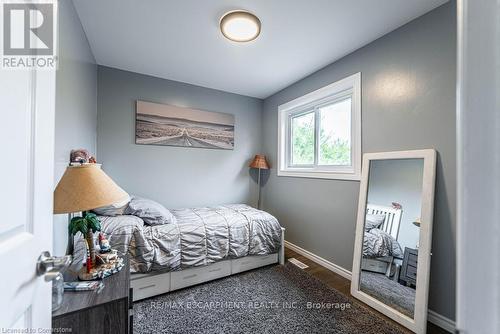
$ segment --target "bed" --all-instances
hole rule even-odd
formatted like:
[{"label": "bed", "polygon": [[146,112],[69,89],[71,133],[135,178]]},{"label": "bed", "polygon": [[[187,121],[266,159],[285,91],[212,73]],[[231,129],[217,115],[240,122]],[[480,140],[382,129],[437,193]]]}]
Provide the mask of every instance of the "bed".
[{"label": "bed", "polygon": [[[134,301],[164,293],[274,263],[284,263],[284,230],[273,216],[266,212],[241,204],[233,204],[210,207],[170,210],[176,222],[165,224],[150,225],[135,215],[99,216],[103,231],[107,236],[112,247],[122,254],[128,254],[130,263],[131,277],[131,285],[134,289]],[[84,242],[81,237],[75,248],[75,258],[84,258]]]},{"label": "bed", "polygon": [[391,269],[394,259],[403,257],[402,249],[397,240],[398,238],[400,222],[401,222],[402,210],[400,207],[375,205],[368,203],[366,213],[368,215],[376,215],[383,216],[383,221],[378,227],[372,228],[365,228],[363,242],[363,257],[361,263],[361,269],[384,274],[389,277],[391,273]]}]

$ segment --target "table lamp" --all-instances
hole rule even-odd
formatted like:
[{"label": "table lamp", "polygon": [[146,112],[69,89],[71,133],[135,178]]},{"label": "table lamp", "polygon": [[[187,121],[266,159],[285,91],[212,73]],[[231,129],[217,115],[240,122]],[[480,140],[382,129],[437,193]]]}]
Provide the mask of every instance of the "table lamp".
[{"label": "table lamp", "polygon": [[257,208],[260,209],[261,186],[261,170],[264,169],[269,169],[269,165],[264,155],[255,155],[255,156],[249,167],[252,168],[258,169],[258,190],[259,188],[258,197],[258,201]]},{"label": "table lamp", "polygon": [[100,164],[88,163],[89,164],[73,165],[68,166],[64,174],[58,184],[54,192],[54,214],[82,212],[82,217],[77,217],[69,218],[68,233],[68,243],[66,253],[68,255],[72,255],[74,250],[74,241],[73,235],[79,232],[86,238],[92,260],[95,263],[95,253],[93,239],[93,233],[100,230],[100,223],[95,214],[89,212],[89,210],[112,204],[125,199],[128,195],[125,191],[120,188],[113,180],[102,171]]}]

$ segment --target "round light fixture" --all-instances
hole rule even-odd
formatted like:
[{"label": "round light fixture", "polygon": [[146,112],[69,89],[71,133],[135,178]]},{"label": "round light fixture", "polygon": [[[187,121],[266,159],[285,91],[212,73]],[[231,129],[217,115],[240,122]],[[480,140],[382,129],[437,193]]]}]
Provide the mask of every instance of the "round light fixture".
[{"label": "round light fixture", "polygon": [[247,11],[241,10],[234,10],[236,11],[231,11],[223,15],[220,21],[220,29],[223,35],[231,41],[240,42],[248,42],[254,40],[259,36],[261,28],[261,22],[255,15]]}]

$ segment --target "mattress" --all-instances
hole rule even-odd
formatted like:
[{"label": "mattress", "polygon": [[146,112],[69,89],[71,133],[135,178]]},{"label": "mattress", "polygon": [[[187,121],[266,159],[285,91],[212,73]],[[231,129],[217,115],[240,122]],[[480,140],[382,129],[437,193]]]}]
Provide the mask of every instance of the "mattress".
[{"label": "mattress", "polygon": [[[244,257],[250,255],[265,255],[279,252],[281,244],[281,227],[276,218],[266,212],[241,204],[208,207],[171,210],[177,221],[176,223],[149,226],[136,216],[124,215],[112,217],[100,216],[102,231],[105,232],[112,247],[120,253],[129,254],[131,273],[146,273],[151,271],[168,270],[176,270],[210,264],[224,259]],[[85,254],[85,246],[83,238],[78,238],[74,255],[76,259],[82,259]]]}]

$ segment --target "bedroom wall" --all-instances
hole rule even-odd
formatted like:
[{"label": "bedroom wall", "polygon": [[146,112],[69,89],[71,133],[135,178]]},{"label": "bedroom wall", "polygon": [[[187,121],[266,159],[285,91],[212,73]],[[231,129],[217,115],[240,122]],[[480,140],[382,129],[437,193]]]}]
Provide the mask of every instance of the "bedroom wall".
[{"label": "bedroom wall", "polygon": [[[352,53],[268,98],[264,101],[263,126],[263,152],[268,156],[272,166],[276,166],[278,106],[305,94],[357,72],[362,72],[362,140],[363,152],[369,152],[434,148],[438,151],[438,157],[433,242],[433,250],[429,300],[430,309],[450,319],[455,319],[455,221],[456,217],[455,122],[456,40],[456,6],[452,1]],[[272,169],[263,190],[263,203],[265,209],[275,215],[286,228],[286,240],[351,271],[359,190],[359,182],[285,177],[277,177],[276,169]]]},{"label": "bedroom wall", "polygon": [[[91,153],[96,154],[97,117],[97,68],[93,55],[72,1],[59,1],[59,58],[58,69],[56,73],[56,99],[55,122],[55,186],[60,179],[68,163],[71,149],[80,148],[87,148]],[[67,215],[55,215],[53,228],[54,254],[60,255],[65,253],[67,238]]]},{"label": "bedroom wall", "polygon": [[[256,200],[256,183],[250,178],[248,165],[251,159],[261,149],[261,125],[262,101],[258,99],[139,74],[100,66],[98,70],[98,161],[102,163],[105,171],[127,192],[156,200],[168,208],[188,207],[232,203],[243,203],[254,204]],[[208,149],[167,146],[135,145],[135,103],[137,99],[205,110],[235,114],[235,150]]]}]

